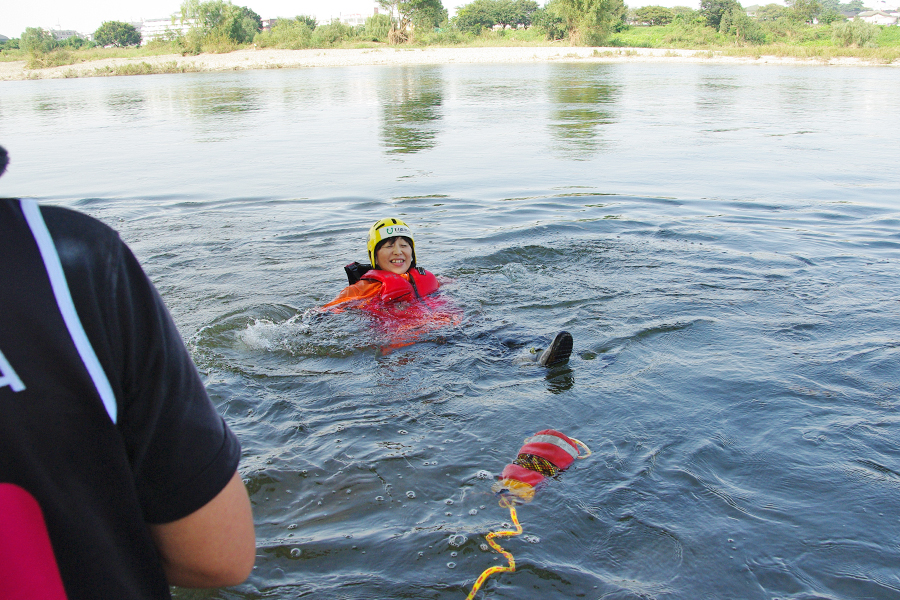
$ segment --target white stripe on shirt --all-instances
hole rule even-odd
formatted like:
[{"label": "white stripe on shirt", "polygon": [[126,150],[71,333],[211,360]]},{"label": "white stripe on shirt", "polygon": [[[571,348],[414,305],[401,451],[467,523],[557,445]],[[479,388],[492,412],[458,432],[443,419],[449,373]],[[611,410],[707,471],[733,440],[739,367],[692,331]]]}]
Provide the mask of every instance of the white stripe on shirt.
[{"label": "white stripe on shirt", "polygon": [[56,301],[71,337],[113,423],[117,422],[117,405],[115,396],[107,377],[85,332],[74,305],[61,263],[54,243],[41,214],[39,205],[31,199],[20,201],[23,212],[38,246],[47,271]]}]

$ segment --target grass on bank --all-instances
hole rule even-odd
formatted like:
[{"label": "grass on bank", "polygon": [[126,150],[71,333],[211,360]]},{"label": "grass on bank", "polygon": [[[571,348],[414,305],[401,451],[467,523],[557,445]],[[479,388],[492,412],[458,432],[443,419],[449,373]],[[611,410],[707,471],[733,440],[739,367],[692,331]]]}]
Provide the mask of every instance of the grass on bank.
[{"label": "grass on bank", "polygon": [[[890,64],[900,59],[900,27],[866,26],[867,37],[855,44],[852,37],[853,23],[847,22],[813,26],[802,24],[769,24],[764,30],[765,43],[752,43],[695,23],[678,22],[660,26],[631,26],[610,35],[604,45],[619,48],[642,48],[707,50],[718,55],[751,57],[772,56],[825,61],[847,57],[883,64]],[[411,49],[429,47],[540,47],[568,45],[568,40],[548,40],[544,32],[535,27],[518,30],[485,31],[477,35],[450,29],[420,34],[405,44],[390,46],[376,39],[362,39],[336,27],[329,32],[324,30],[320,35],[283,40],[259,34],[253,44],[236,44],[228,40],[217,39],[158,41],[139,47],[111,48],[58,48],[49,52],[27,52],[17,49],[4,49],[0,54],[0,61],[26,61],[26,69],[33,70],[77,64],[108,58],[129,58],[133,59],[175,54],[226,53],[241,49],[264,47],[279,48],[340,48],[369,49],[380,48]],[[122,66],[95,69],[95,76],[183,72],[194,69],[172,61],[155,66],[143,61]]]},{"label": "grass on bank", "polygon": [[873,37],[862,43],[855,43],[851,35],[849,42],[845,35],[847,29],[852,28],[851,22],[817,26],[795,25],[772,26],[766,31],[767,43],[752,44],[706,27],[674,24],[651,27],[632,27],[612,35],[608,42],[609,46],[625,48],[663,48],[701,50],[709,50],[718,55],[744,57],[772,56],[825,61],[844,57],[884,64],[890,64],[900,59],[900,27],[870,26],[867,30]]},{"label": "grass on bank", "polygon": [[86,49],[57,48],[49,52],[28,52],[18,49],[8,49],[0,53],[0,62],[6,62],[25,61],[27,69],[36,69],[70,65],[104,59],[123,58],[146,58],[156,56],[174,54],[182,54],[169,44],[151,44],[139,47],[135,46],[120,48],[109,48],[97,47]]}]

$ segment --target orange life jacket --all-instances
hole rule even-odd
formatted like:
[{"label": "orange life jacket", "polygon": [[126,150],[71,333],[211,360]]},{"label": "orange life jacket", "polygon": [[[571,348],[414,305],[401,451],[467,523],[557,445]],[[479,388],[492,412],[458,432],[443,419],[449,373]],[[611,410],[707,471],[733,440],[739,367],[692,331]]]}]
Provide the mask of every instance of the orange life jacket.
[{"label": "orange life jacket", "polygon": [[387,271],[372,268],[361,276],[361,280],[373,280],[381,283],[380,299],[384,302],[388,303],[422,298],[436,291],[440,287],[437,279],[432,273],[420,267],[410,269],[407,273],[409,278]]},{"label": "orange life jacket", "polygon": [[349,285],[333,300],[321,307],[333,313],[340,313],[348,306],[363,310],[374,318],[374,327],[387,342],[382,347],[383,353],[415,343],[426,333],[458,324],[463,315],[444,299],[431,295],[439,289],[440,285],[436,277],[424,269],[416,267],[401,275],[378,269],[374,269],[369,265],[354,262],[344,267],[347,273]]},{"label": "orange life jacket", "polygon": [[439,288],[439,283],[433,274],[418,267],[410,269],[406,274],[400,275],[376,269],[366,264],[352,263],[344,267],[348,277],[349,284],[336,298],[321,307],[336,313],[342,312],[344,303],[356,301],[354,306],[371,311],[377,311],[398,301],[420,299],[431,294]]}]

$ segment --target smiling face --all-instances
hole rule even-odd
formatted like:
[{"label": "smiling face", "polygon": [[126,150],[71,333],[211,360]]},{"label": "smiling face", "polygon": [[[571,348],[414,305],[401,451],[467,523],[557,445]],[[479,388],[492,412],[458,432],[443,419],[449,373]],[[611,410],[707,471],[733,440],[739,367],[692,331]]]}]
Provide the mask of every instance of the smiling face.
[{"label": "smiling face", "polygon": [[412,264],[412,247],[408,241],[402,237],[395,237],[386,239],[375,252],[376,268],[398,274],[404,274],[409,270]]}]

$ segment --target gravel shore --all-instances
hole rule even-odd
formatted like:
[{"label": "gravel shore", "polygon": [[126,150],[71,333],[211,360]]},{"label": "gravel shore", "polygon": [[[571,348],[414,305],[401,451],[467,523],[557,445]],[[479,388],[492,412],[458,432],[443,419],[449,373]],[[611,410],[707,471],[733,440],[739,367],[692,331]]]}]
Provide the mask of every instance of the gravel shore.
[{"label": "gravel shore", "polygon": [[[0,81],[182,72],[224,71],[254,69],[330,67],[369,65],[401,65],[553,62],[575,61],[580,62],[707,62],[741,64],[824,64],[840,66],[876,66],[875,63],[853,58],[839,58],[827,60],[786,58],[773,56],[747,57],[727,57],[709,51],[693,50],[626,48],[594,48],[559,46],[543,47],[427,48],[320,49],[299,50],[247,49],[225,54],[203,54],[195,56],[184,56],[177,54],[137,58],[106,59],[44,69],[26,69],[24,61],[0,62]],[[900,66],[895,64],[878,66]]]}]

